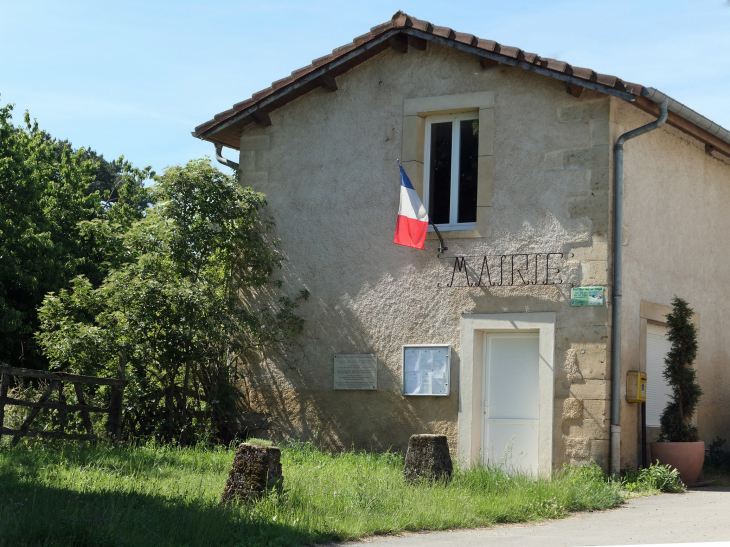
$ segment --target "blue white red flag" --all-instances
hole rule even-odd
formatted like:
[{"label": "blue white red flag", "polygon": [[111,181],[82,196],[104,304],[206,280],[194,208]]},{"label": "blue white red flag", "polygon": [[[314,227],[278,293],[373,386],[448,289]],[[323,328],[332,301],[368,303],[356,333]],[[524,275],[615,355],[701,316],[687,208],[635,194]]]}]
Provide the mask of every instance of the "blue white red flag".
[{"label": "blue white red flag", "polygon": [[425,249],[425,239],[429,221],[427,212],[407,175],[400,164],[399,165],[401,179],[400,194],[400,204],[395,233],[394,243],[401,245],[423,250]]}]

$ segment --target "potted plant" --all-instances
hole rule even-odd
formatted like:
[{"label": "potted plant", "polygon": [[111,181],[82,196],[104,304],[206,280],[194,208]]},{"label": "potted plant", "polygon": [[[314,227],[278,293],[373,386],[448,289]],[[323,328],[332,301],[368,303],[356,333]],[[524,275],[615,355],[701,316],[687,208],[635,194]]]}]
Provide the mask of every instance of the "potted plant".
[{"label": "potted plant", "polygon": [[704,442],[699,441],[698,428],[690,423],[703,391],[696,380],[696,373],[692,366],[697,354],[697,331],[691,319],[694,312],[683,299],[675,296],[672,302],[672,311],[667,315],[668,337],[672,345],[665,362],[664,376],[672,390],[671,398],[660,418],[661,432],[658,442],[651,443],[652,460],[657,460],[662,464],[668,464],[679,471],[682,481],[686,484],[692,484],[698,479],[704,460]]}]

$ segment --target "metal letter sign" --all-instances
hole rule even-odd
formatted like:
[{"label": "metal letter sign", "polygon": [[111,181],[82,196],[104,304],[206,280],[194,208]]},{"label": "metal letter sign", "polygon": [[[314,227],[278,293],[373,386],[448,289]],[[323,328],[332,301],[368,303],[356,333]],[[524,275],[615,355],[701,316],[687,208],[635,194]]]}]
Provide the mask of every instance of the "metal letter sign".
[{"label": "metal letter sign", "polygon": [[[438,257],[444,259],[454,259],[454,264],[451,279],[444,287],[491,287],[541,285],[558,285],[563,284],[563,279],[559,277],[565,256],[564,253],[553,252],[540,253],[501,254],[493,255]],[[440,282],[437,286],[441,287]]]},{"label": "metal letter sign", "polygon": [[605,293],[604,287],[594,286],[596,287],[573,287],[571,290],[571,306],[603,306]]}]

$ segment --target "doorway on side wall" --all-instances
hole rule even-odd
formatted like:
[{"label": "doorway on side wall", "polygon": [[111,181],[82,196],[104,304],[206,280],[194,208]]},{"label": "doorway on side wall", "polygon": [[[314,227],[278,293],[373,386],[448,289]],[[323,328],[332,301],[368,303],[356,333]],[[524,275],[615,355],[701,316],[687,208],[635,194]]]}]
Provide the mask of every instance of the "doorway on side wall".
[{"label": "doorway on side wall", "polygon": [[487,333],[484,340],[484,362],[482,455],[485,463],[501,465],[508,470],[536,475],[538,471],[539,419],[539,333],[518,332],[514,333]]},{"label": "doorway on side wall", "polygon": [[660,417],[672,397],[672,391],[663,375],[667,355],[671,349],[671,343],[667,337],[668,331],[666,325],[648,324],[646,334],[646,367],[647,381],[646,404],[646,423],[648,428],[660,428]]}]

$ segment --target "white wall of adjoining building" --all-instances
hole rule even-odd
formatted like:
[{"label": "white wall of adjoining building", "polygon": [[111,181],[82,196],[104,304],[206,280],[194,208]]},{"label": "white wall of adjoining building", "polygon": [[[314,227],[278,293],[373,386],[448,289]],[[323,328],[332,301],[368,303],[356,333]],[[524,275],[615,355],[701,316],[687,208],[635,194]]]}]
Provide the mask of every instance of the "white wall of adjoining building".
[{"label": "white wall of adjoining building", "polygon": [[[674,295],[682,297],[699,315],[699,355],[696,364],[699,382],[704,392],[696,417],[701,439],[708,444],[718,436],[730,437],[730,343],[726,332],[730,322],[730,308],[724,303],[730,277],[730,255],[726,250],[730,224],[730,159],[707,154],[703,144],[672,127],[666,125],[660,129],[629,141],[625,150],[624,229],[627,236],[624,241],[622,332],[622,378],[630,370],[640,370],[643,350],[640,302],[669,306]],[[626,403],[622,398],[622,422],[623,426],[622,461],[633,463],[637,459],[639,422],[638,405]],[[652,117],[621,101],[615,101],[615,132],[621,133],[652,121]]]}]

